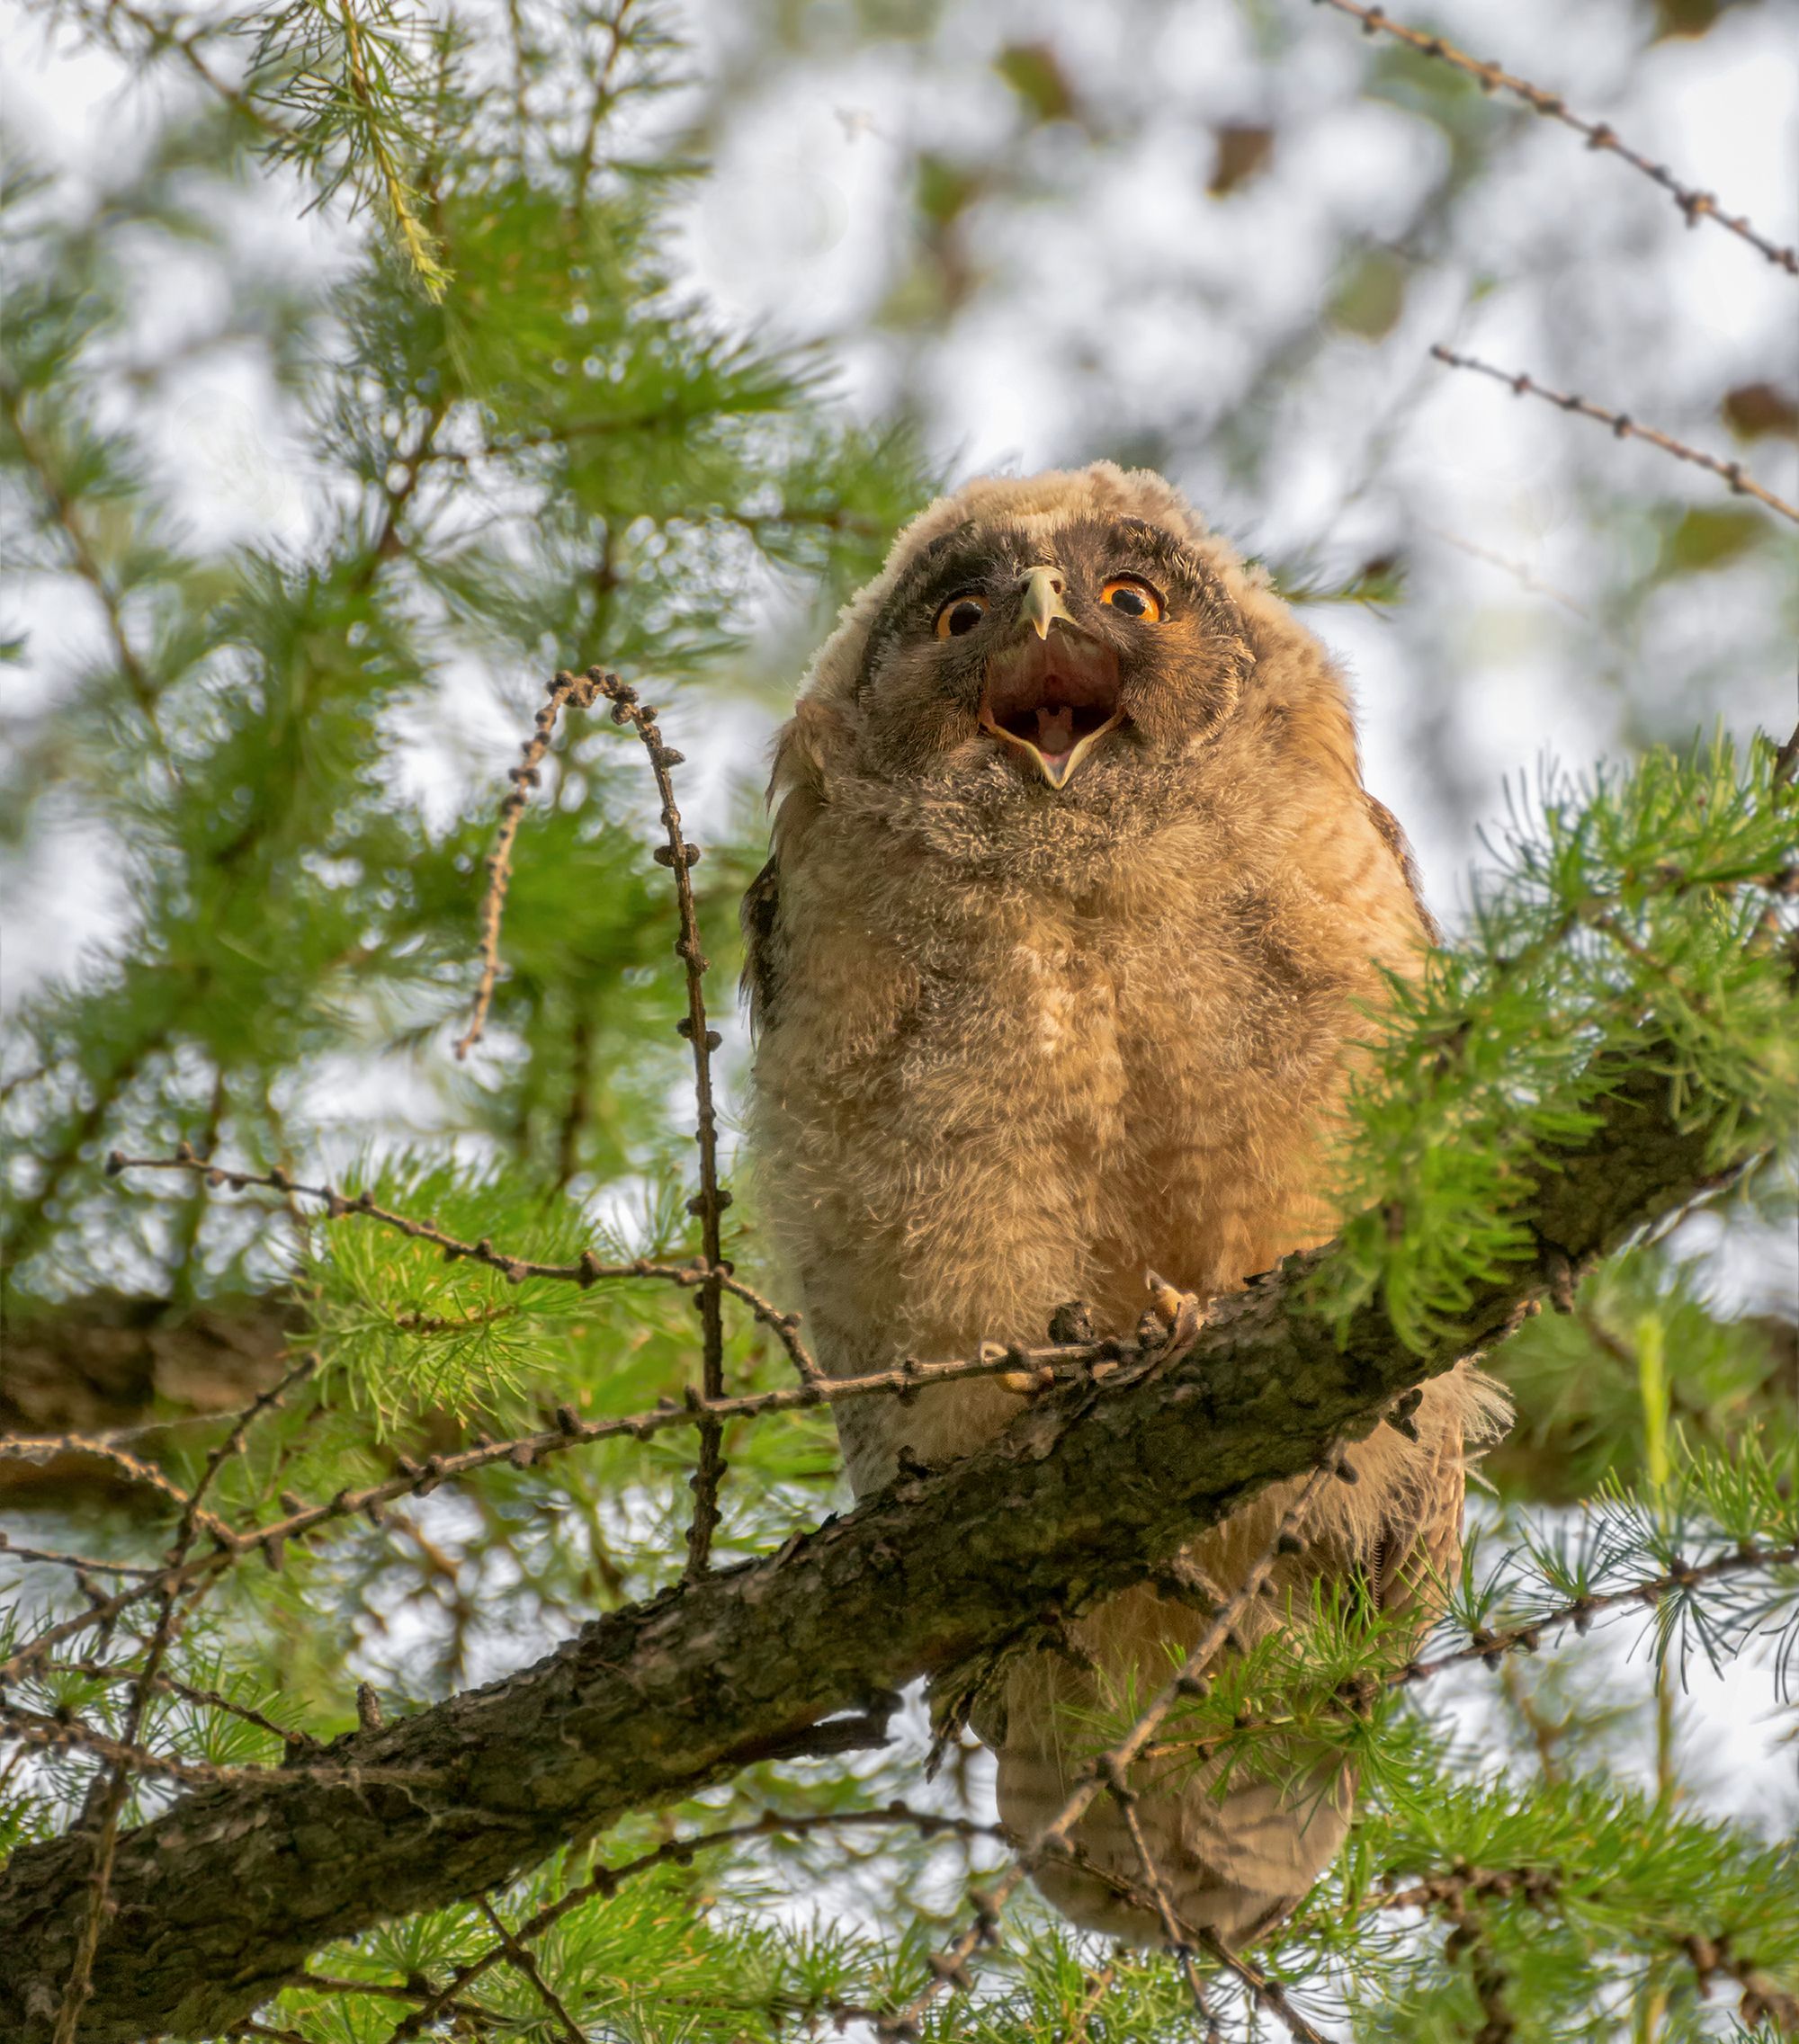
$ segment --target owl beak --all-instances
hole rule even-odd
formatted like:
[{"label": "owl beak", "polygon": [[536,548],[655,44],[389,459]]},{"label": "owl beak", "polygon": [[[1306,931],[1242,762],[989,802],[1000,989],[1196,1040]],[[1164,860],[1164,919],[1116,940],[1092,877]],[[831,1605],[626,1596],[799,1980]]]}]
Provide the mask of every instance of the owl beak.
[{"label": "owl beak", "polygon": [[1115,713],[1096,729],[1076,738],[1068,751],[1043,751],[1034,742],[1016,736],[995,723],[989,713],[983,713],[981,720],[985,727],[1029,757],[1051,789],[1059,790],[1066,786],[1079,765],[1105,736],[1123,721],[1122,713]]},{"label": "owl beak", "polygon": [[1016,620],[1017,629],[1033,629],[1040,640],[1047,640],[1051,625],[1060,619],[1072,625],[1074,621],[1061,601],[1062,577],[1055,568],[1042,565],[1029,571],[1025,579],[1025,589]]}]

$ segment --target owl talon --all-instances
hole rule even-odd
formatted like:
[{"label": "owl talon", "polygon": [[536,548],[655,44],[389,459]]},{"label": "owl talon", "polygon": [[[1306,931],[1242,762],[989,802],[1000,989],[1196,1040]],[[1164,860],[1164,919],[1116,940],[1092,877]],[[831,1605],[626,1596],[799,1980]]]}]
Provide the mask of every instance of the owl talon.
[{"label": "owl talon", "polygon": [[1052,1388],[1056,1380],[1053,1370],[1046,1366],[1034,1370],[1008,1370],[998,1374],[995,1379],[1003,1388],[1017,1396],[1027,1397],[1038,1396]]},{"label": "owl talon", "polygon": [[1185,1347],[1195,1339],[1207,1318],[1207,1303],[1195,1294],[1184,1293],[1150,1270],[1146,1274],[1146,1285],[1150,1299],[1150,1312],[1165,1331],[1168,1347]]}]

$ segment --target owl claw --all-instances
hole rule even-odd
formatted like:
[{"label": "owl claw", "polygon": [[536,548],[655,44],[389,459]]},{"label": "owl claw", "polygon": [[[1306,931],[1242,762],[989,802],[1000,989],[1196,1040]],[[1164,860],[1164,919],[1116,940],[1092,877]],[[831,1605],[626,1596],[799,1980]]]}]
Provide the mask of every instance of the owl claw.
[{"label": "owl claw", "polygon": [[[1016,1396],[1029,1397],[1051,1388],[1056,1380],[1053,1370],[1046,1367],[1033,1369],[1014,1369],[996,1372],[992,1380],[1002,1388]],[[979,1351],[982,1361],[998,1361],[1012,1352],[993,1343],[982,1343]]]},{"label": "owl claw", "polygon": [[1183,1292],[1150,1270],[1146,1272],[1146,1288],[1150,1296],[1151,1314],[1167,1332],[1167,1347],[1186,1346],[1195,1338],[1206,1319],[1206,1304],[1197,1295]]}]

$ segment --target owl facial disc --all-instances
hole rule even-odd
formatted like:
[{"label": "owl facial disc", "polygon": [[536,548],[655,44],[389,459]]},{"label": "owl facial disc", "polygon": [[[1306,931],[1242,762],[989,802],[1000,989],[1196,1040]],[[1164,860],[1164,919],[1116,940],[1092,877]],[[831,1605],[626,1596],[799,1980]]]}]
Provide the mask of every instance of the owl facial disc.
[{"label": "owl facial disc", "polygon": [[1123,722],[1116,654],[1078,629],[1061,602],[1061,585],[1049,569],[1038,568],[1027,576],[1014,639],[989,659],[979,721],[985,729],[1030,760],[1052,789],[1063,789],[1077,767],[1105,735]]}]

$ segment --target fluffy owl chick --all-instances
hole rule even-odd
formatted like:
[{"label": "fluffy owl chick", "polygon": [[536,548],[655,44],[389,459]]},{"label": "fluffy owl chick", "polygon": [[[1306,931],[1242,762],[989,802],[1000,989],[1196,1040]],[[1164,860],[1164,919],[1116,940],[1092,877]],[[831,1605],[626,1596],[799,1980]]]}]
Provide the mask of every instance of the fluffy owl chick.
[{"label": "fluffy owl chick", "polygon": [[[1160,478],[1102,463],[1079,471],[974,482],[916,519],[819,655],[775,753],[774,855],[744,904],[757,1044],[753,1123],[766,1209],[823,1367],[842,1375],[972,1352],[980,1340],[1040,1342],[1059,1303],[1085,1299],[1101,1332],[1135,1327],[1150,1272],[1201,1296],[1227,1290],[1331,1231],[1323,1193],[1347,1077],[1390,971],[1412,971],[1429,933],[1394,821],[1362,788],[1347,691],[1318,642]],[[1351,1788],[1336,1775],[1217,1784],[1193,1772],[1145,1785],[1135,1808],[1181,1917],[1240,1941],[1276,1921],[1312,1883],[1345,1835]],[[1353,1451],[1360,1482],[1333,1487],[1247,1633],[1311,1594],[1311,1577],[1363,1574],[1387,1597],[1457,1555],[1465,1442],[1491,1430],[1493,1390],[1464,1371],[1428,1386],[1413,1442],[1385,1427]],[[998,1754],[1001,1816],[1026,1840],[1055,1815],[1075,1778],[1094,1707],[1157,1687],[1201,1629],[1198,1612],[1145,1586],[1114,1597],[1072,1627],[1078,1656],[1032,1654],[975,1725]],[[837,1408],[848,1470],[859,1495],[891,1481],[903,1452],[927,1464],[970,1452],[1021,1413],[1022,1398],[993,1379]],[[1076,1836],[1098,1874],[1048,1865],[1038,1882],[1079,1923],[1147,1941],[1159,1927],[1104,1877],[1141,1884],[1137,1858],[1110,1798],[1099,1800]],[[1267,1544],[1292,1491],[1277,1486],[1193,1545],[1196,1572],[1228,1589]]]}]

